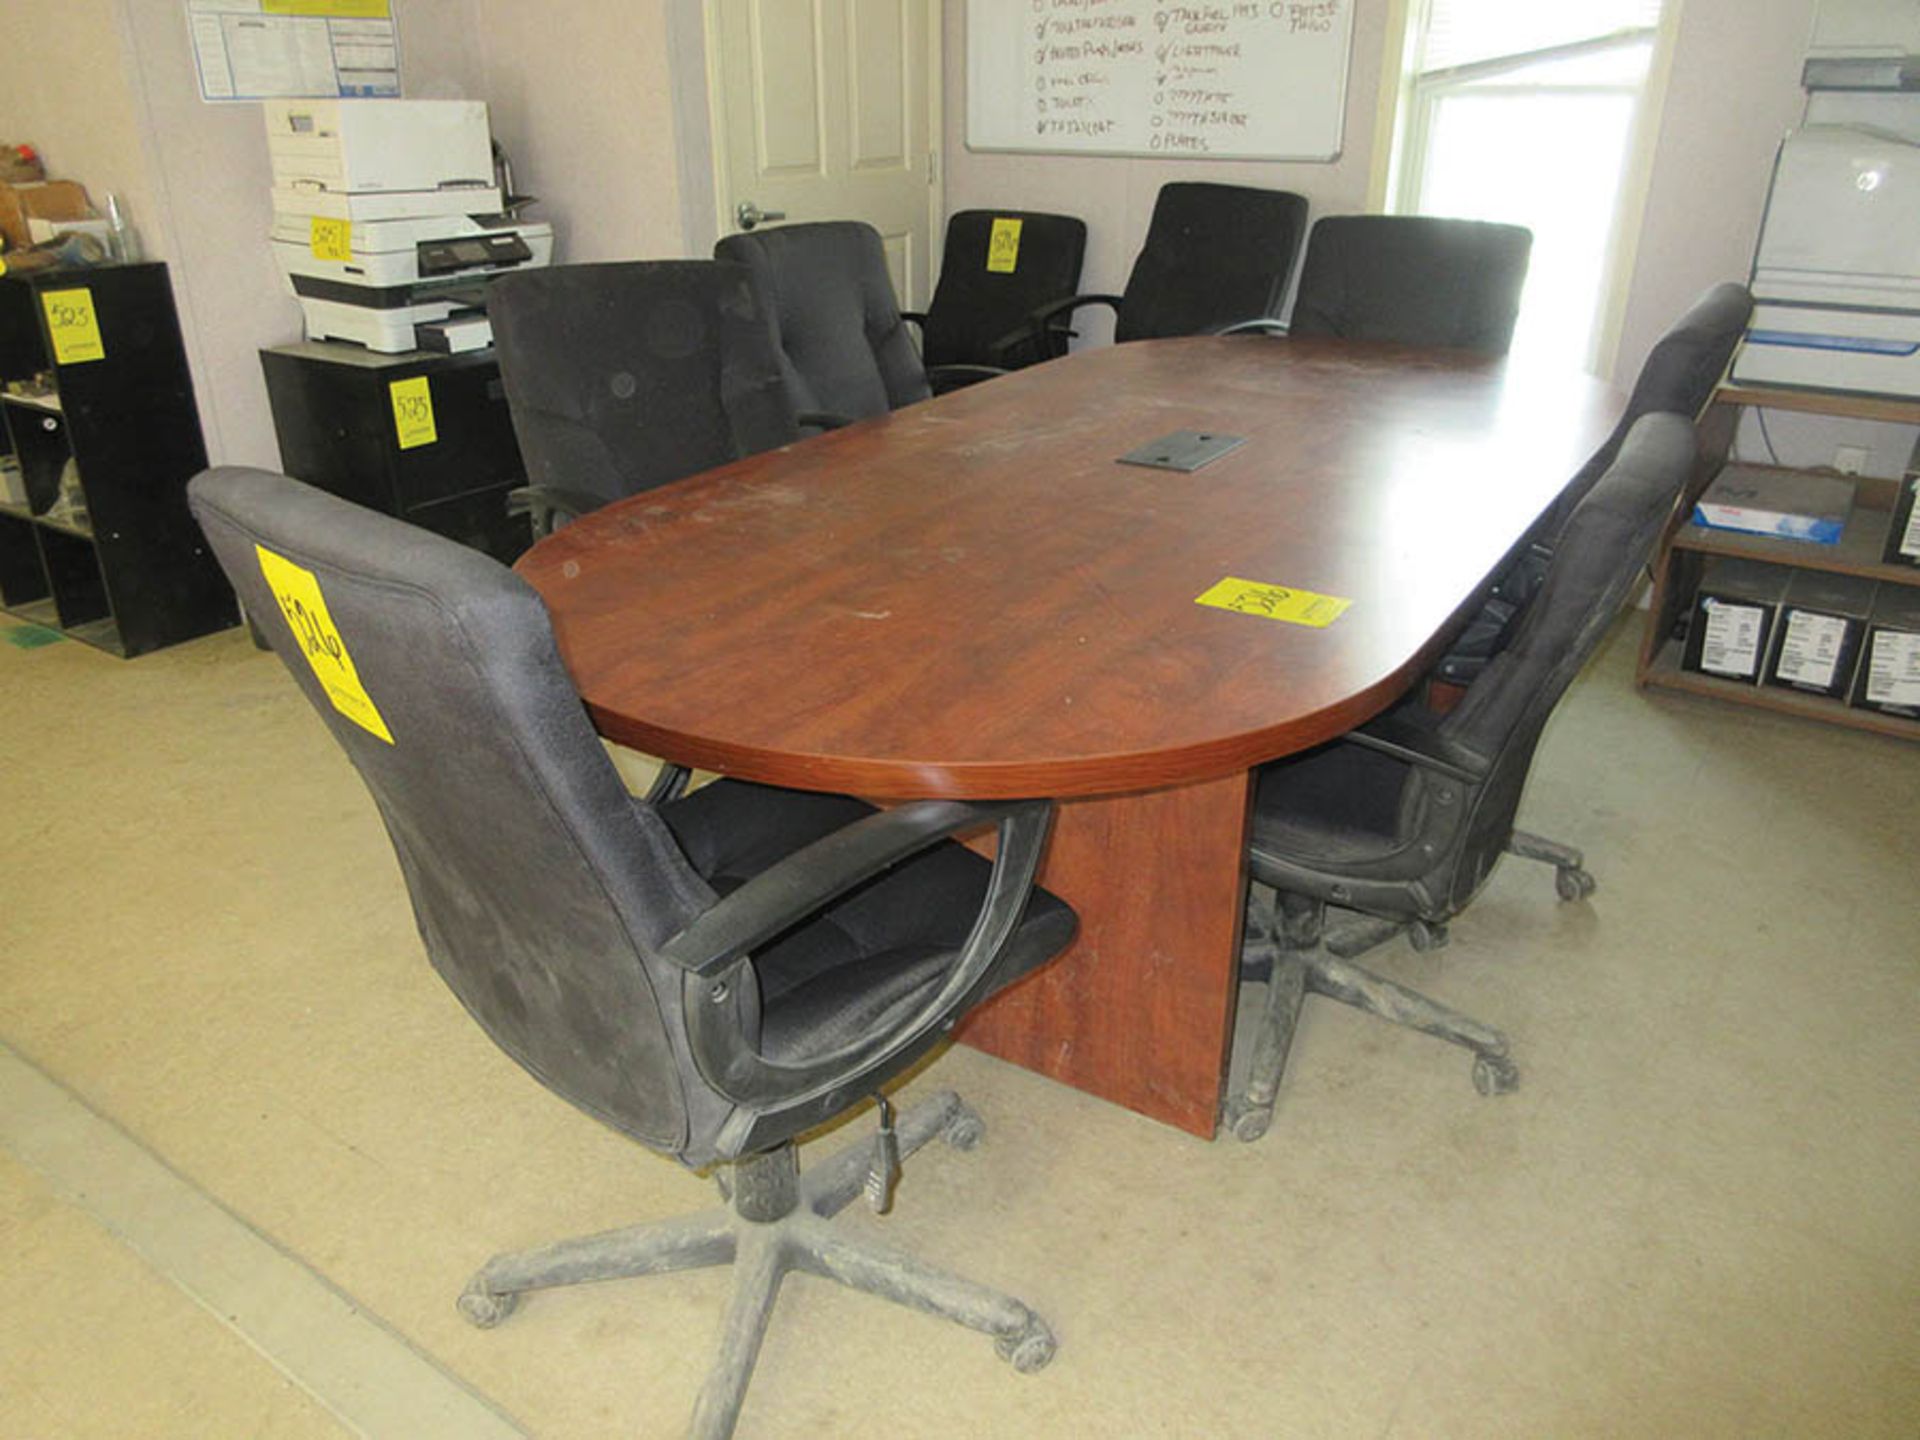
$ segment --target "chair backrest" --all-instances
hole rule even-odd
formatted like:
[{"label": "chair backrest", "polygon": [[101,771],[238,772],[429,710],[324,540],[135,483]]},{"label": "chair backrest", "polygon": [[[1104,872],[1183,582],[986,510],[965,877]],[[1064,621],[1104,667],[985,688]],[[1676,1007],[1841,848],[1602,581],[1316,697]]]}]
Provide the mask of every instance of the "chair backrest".
[{"label": "chair backrest", "polygon": [[1145,241],[1127,282],[1115,329],[1116,341],[1198,334],[1243,320],[1278,317],[1306,227],[1308,202],[1297,193],[1207,182],[1172,182],[1160,187]]},{"label": "chair backrest", "polygon": [[557,266],[503,275],[488,288],[488,308],[510,411],[531,482],[613,501],[796,439],[799,433],[758,301],[745,267],[706,261],[647,261]]},{"label": "chair backrest", "polygon": [[1628,432],[1642,416],[1660,411],[1698,418],[1721,380],[1750,319],[1754,300],[1745,285],[1724,281],[1708,289],[1652,348],[1643,364],[1622,415],[1610,435],[1567,486],[1556,505],[1555,524],[1575,506],[1613,462]]},{"label": "chair backrest", "polygon": [[[1086,223],[1072,216],[1013,210],[964,210],[949,217],[940,277],[926,313],[922,351],[927,366],[952,364],[995,364],[1012,368],[1048,358],[1037,345],[1028,354],[1007,358],[995,353],[992,342],[1011,331],[1040,305],[1072,296],[1078,290],[1087,237]],[[1017,244],[994,249],[994,235],[1008,233],[1008,221],[1017,223]]]},{"label": "chair backrest", "polygon": [[[1510,647],[1495,657],[1439,727],[1439,735],[1493,761],[1487,776],[1472,787],[1463,817],[1443,822],[1453,829],[1449,913],[1466,904],[1504,850],[1540,734],[1555,705],[1597,648],[1639,576],[1692,471],[1697,449],[1692,418],[1657,412],[1642,418],[1627,436],[1616,459],[1571,516],[1552,557],[1547,574]],[[1418,771],[1402,798],[1403,816],[1433,815],[1458,808],[1433,806],[1432,787],[1455,784]]]},{"label": "chair backrest", "polygon": [[369,787],[396,851],[430,961],[482,1028],[525,1069],[579,1108],[656,1149],[682,1156],[713,1121],[707,1109],[717,1103],[675,1059],[680,1010],[679,977],[656,951],[714,900],[652,808],[629,799],[560,661],[543,603],[521,579],[483,554],[277,475],[237,467],[201,473],[189,484],[189,502],[239,597]]},{"label": "chair backrest", "polygon": [[931,394],[923,366],[901,315],[878,231],[861,221],[839,221],[789,225],[726,236],[715,245],[715,258],[747,265],[760,291],[791,402],[796,411],[834,413],[859,420],[926,398]]},{"label": "chair backrest", "polygon": [[1289,328],[1291,334],[1462,348],[1503,355],[1510,347],[1530,257],[1532,233],[1522,226],[1421,216],[1352,215],[1320,218],[1311,231]]}]

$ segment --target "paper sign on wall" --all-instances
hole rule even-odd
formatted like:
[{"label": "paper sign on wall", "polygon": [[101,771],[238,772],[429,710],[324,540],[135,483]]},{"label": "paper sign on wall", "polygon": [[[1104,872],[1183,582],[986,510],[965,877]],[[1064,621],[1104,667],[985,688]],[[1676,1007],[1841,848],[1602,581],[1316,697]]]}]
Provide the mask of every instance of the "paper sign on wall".
[{"label": "paper sign on wall", "polygon": [[399,448],[408,449],[435,443],[438,439],[432,402],[429,377],[423,375],[390,382],[390,393]]},{"label": "paper sign on wall", "polygon": [[241,101],[277,98],[341,98],[396,97],[401,94],[399,40],[389,0],[187,0],[189,33],[204,101]]},{"label": "paper sign on wall", "polygon": [[296,642],[336,711],[388,744],[395,742],[380,712],[358,676],[354,662],[329,613],[315,574],[262,546],[256,545],[261,571],[285,617]]},{"label": "paper sign on wall", "polygon": [[1014,273],[1016,266],[1023,222],[1020,218],[997,217],[992,221],[986,270],[996,273]]},{"label": "paper sign on wall", "polygon": [[1340,617],[1352,602],[1347,598],[1324,595],[1291,587],[1227,577],[1198,597],[1195,603],[1240,613],[1324,629]]},{"label": "paper sign on wall", "polygon": [[106,354],[90,289],[78,287],[69,289],[43,291],[41,297],[56,364],[69,365],[104,359]]}]

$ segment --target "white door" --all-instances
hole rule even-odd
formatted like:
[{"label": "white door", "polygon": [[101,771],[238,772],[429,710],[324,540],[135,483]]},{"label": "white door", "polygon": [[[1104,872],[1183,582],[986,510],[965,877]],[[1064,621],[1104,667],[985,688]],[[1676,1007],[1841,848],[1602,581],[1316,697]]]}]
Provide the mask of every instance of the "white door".
[{"label": "white door", "polygon": [[938,0],[707,0],[708,34],[715,99],[716,190],[723,234],[744,227],[741,215],[768,214],[762,224],[843,219],[865,220],[882,235],[902,308],[923,309],[930,292],[935,193],[933,161],[938,140]]}]

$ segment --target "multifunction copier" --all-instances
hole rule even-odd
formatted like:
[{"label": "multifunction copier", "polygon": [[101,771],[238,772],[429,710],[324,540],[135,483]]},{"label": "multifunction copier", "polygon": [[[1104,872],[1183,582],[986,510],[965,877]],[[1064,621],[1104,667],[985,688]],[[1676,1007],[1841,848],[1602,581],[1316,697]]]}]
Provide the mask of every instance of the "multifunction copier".
[{"label": "multifunction copier", "polygon": [[270,101],[264,108],[273,176],[272,246],[280,268],[301,305],[308,338],[347,340],[387,354],[426,348],[461,350],[483,348],[492,341],[484,310],[484,283],[505,270],[551,263],[552,226],[518,218],[515,198],[505,195],[497,176],[485,104],[461,100]]},{"label": "multifunction copier", "polygon": [[1752,288],[1756,303],[1747,340],[1733,367],[1735,380],[1920,397],[1920,146],[1890,132],[1860,125],[1815,124],[1791,133],[1780,147],[1754,265]]}]

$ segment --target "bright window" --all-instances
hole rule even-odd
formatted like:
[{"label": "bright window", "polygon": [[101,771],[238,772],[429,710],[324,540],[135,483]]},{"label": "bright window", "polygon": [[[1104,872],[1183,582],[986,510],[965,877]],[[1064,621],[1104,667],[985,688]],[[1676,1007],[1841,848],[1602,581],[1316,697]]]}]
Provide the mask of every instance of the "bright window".
[{"label": "bright window", "polygon": [[1662,0],[1410,0],[1406,78],[1401,97],[1389,205],[1396,212],[1512,222],[1531,228],[1535,241],[1513,351],[1534,359],[1591,368],[1617,237],[1622,186],[1652,56]]}]

